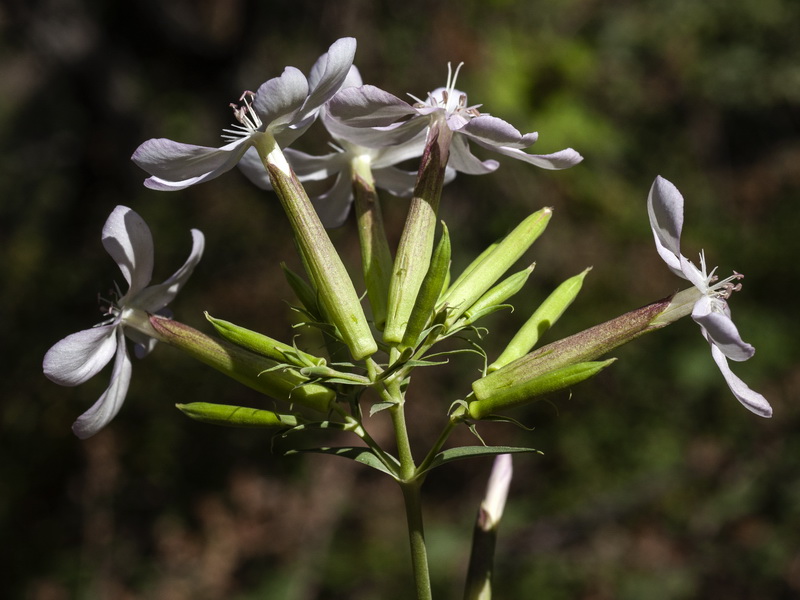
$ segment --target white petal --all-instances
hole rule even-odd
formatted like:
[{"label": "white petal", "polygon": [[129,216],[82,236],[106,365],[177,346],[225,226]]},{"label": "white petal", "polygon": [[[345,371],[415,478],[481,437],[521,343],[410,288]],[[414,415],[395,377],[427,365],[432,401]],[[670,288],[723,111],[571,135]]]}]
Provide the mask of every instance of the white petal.
[{"label": "white petal", "polygon": [[112,324],[81,331],[64,338],[49,349],[44,358],[43,365],[44,374],[57,384],[67,386],[75,386],[83,383],[95,375],[110,361],[116,347],[115,332],[118,328],[116,324]]},{"label": "white petal", "polygon": [[127,296],[137,293],[148,285],[152,276],[154,253],[152,235],[149,228],[140,215],[128,207],[118,205],[112,212],[104,225],[102,233],[102,242],[104,247],[118,265],[129,285]]},{"label": "white petal", "polygon": [[526,148],[536,142],[538,133],[529,133],[524,136],[514,127],[504,120],[488,115],[482,115],[472,119],[463,127],[459,131],[475,140],[484,142],[487,147],[492,148],[500,146],[519,149]]},{"label": "white petal", "polygon": [[496,527],[502,517],[508,494],[513,473],[513,469],[512,458],[510,454],[501,454],[495,458],[489,480],[487,486],[486,494],[481,506],[486,511],[492,526]]},{"label": "white petal", "polygon": [[73,432],[81,439],[85,439],[95,434],[109,423],[116,415],[124,402],[129,386],[132,368],[130,359],[127,353],[124,336],[120,328],[117,333],[117,351],[109,387],[93,406],[76,420],[72,427]]},{"label": "white petal", "polygon": [[735,361],[745,361],[752,357],[755,351],[753,346],[743,341],[735,325],[729,315],[725,301],[712,299],[704,296],[696,303],[691,316],[702,328],[709,342],[716,347],[728,358]]},{"label": "white petal", "polygon": [[712,356],[724,377],[729,387],[738,400],[750,411],[760,416],[768,418],[772,416],[772,408],[764,396],[752,390],[730,370],[727,360],[721,351],[717,347],[712,344],[711,346]]},{"label": "white petal", "polygon": [[286,67],[280,77],[268,80],[259,87],[253,101],[253,106],[266,128],[274,133],[279,132],[295,122],[298,111],[308,96],[308,83],[304,75],[297,69],[293,67]]},{"label": "white petal", "polygon": [[[351,127],[386,127],[400,120],[418,113],[406,102],[397,97],[374,86],[366,85],[359,87],[343,88],[328,102],[328,109],[332,117]],[[428,122],[424,119],[423,127]]]},{"label": "white petal", "polygon": [[336,178],[332,187],[325,193],[313,199],[312,203],[318,214],[321,221],[326,228],[335,228],[341,226],[345,221],[349,212],[353,201],[352,184],[349,176],[349,172],[341,172]]},{"label": "white petal", "polygon": [[191,275],[203,254],[205,241],[203,233],[196,229],[192,229],[192,250],[186,262],[170,277],[162,283],[145,289],[130,300],[131,304],[147,312],[154,313],[160,310],[172,301]]},{"label": "white petal", "polygon": [[[387,168],[373,170],[373,176],[375,180],[375,186],[388,191],[395,196],[404,197],[411,197],[416,183],[417,176],[417,172],[406,171],[393,167],[385,167]],[[448,169],[449,172],[454,173],[453,169]]]},{"label": "white petal", "polygon": [[269,179],[269,176],[259,155],[255,148],[251,147],[245,153],[238,164],[240,170],[252,183],[261,189],[266,190],[272,190],[272,186]]},{"label": "white petal", "polygon": [[309,78],[309,87],[311,91],[303,106],[301,113],[301,118],[311,116],[341,88],[350,72],[356,49],[356,38],[349,37],[339,39],[331,45],[327,53],[322,55],[312,68]]},{"label": "white petal", "polygon": [[682,196],[673,184],[660,176],[657,176],[652,185],[648,198],[648,212],[657,250],[659,254],[671,270],[680,277],[686,278],[681,266],[680,240],[683,222],[683,211],[684,201]]},{"label": "white petal", "polygon": [[450,157],[447,165],[459,172],[475,175],[480,175],[489,173],[494,171],[499,167],[499,163],[494,160],[481,161],[473,155],[468,145],[467,138],[460,135],[453,135],[450,148]]},{"label": "white petal", "polygon": [[476,143],[494,152],[517,159],[544,169],[553,170],[560,170],[570,168],[581,162],[583,158],[580,154],[571,148],[566,149],[550,154],[543,155],[529,154],[518,149],[510,147],[504,146],[491,145],[480,139],[473,139]]},{"label": "white petal", "polygon": [[145,141],[134,153],[132,159],[137,165],[152,176],[145,181],[145,186],[151,189],[166,191],[176,191],[212,179],[233,168],[247,149],[252,143],[251,137],[244,137],[220,148],[216,148],[185,144],[162,138]]}]

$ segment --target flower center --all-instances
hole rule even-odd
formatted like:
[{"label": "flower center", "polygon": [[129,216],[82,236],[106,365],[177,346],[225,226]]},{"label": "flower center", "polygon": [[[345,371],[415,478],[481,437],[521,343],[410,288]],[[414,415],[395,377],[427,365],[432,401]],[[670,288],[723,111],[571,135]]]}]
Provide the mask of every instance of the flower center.
[{"label": "flower center", "polygon": [[464,63],[459,63],[454,72],[452,68],[452,64],[448,62],[448,74],[446,86],[428,94],[427,102],[423,101],[416,97],[409,94],[410,97],[416,101],[415,107],[420,108],[427,107],[440,108],[444,109],[448,117],[457,115],[467,121],[481,114],[478,110],[481,104],[470,106],[467,105],[467,95],[454,87],[460,70]]},{"label": "flower center", "polygon": [[232,142],[244,137],[251,135],[259,131],[263,124],[258,115],[252,107],[252,99],[256,95],[251,91],[245,91],[239,99],[240,104],[231,103],[230,106],[238,123],[231,125],[232,129],[224,129],[221,137],[227,141]]},{"label": "flower center", "polygon": [[705,294],[713,299],[727,300],[733,293],[742,289],[742,283],[732,283],[743,278],[744,275],[734,271],[732,275],[719,282],[719,277],[715,274],[717,267],[713,268],[710,273],[707,273],[704,252],[701,251],[700,258],[701,272],[706,281],[706,289],[702,290]]}]

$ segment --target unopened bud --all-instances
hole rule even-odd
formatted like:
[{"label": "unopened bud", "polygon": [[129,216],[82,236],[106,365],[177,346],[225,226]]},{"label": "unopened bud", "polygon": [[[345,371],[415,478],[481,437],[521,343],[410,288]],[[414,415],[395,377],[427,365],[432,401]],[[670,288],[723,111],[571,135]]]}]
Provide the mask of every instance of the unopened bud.
[{"label": "unopened bud", "polygon": [[278,429],[286,429],[294,427],[305,422],[296,416],[281,414],[270,411],[247,407],[200,402],[194,402],[186,404],[176,404],[177,408],[194,420],[215,425],[238,427]]},{"label": "unopened bud", "polygon": [[542,303],[514,337],[498,358],[487,368],[490,373],[526,354],[536,345],[542,335],[556,322],[575,299],[590,268],[568,279],[558,286]]},{"label": "unopened bud", "polygon": [[226,375],[255,390],[280,400],[301,405],[322,412],[327,412],[336,395],[332,389],[318,383],[308,383],[309,379],[293,369],[282,366],[277,362],[249,351],[229,342],[212,338],[195,329],[174,320],[152,315],[149,320],[161,340],[180,349],[196,359],[216,369]]},{"label": "unopened bud", "polygon": [[450,287],[441,299],[440,304],[447,304],[450,308],[448,320],[453,323],[482,296],[512,266],[543,232],[552,217],[552,208],[545,208],[529,216],[513,230],[479,263],[459,282]]}]

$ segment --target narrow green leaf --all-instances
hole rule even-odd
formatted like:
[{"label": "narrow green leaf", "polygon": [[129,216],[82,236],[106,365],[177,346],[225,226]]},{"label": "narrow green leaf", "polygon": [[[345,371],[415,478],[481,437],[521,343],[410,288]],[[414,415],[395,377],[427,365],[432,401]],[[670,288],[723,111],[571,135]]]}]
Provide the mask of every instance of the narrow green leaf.
[{"label": "narrow green leaf", "polygon": [[[293,450],[287,451],[286,455],[309,453],[325,454],[347,458],[375,469],[384,473],[396,479],[397,477],[373,452],[371,449],[363,447],[323,447],[317,448]],[[400,463],[397,463],[398,468]]]},{"label": "narrow green leaf", "polygon": [[475,457],[486,456],[494,456],[502,454],[531,453],[541,454],[541,451],[532,448],[505,446],[463,446],[442,451],[438,453],[427,467],[424,472],[427,472],[435,468],[454,461]]}]

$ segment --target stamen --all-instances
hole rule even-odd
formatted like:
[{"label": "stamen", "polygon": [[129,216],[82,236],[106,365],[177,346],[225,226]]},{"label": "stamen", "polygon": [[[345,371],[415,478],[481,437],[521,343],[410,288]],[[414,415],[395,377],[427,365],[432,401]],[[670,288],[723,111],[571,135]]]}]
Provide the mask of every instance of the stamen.
[{"label": "stamen", "polygon": [[256,132],[262,126],[262,122],[252,106],[252,100],[255,96],[255,93],[251,91],[245,91],[239,98],[240,105],[233,103],[229,105],[233,110],[234,116],[239,123],[230,125],[234,129],[223,129],[224,134],[220,137],[231,142]]}]

